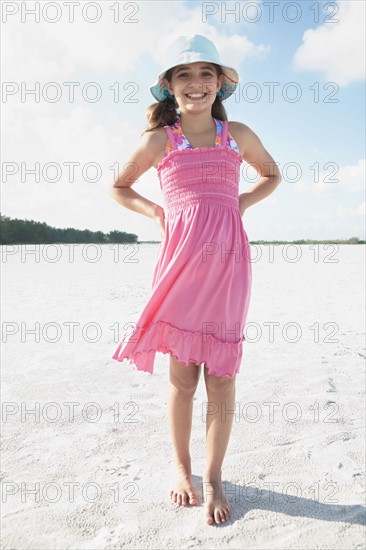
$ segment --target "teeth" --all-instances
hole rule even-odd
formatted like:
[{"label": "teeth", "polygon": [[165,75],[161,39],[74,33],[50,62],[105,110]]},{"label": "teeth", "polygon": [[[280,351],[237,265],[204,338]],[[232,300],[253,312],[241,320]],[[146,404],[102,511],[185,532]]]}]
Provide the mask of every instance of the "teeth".
[{"label": "teeth", "polygon": [[207,94],[185,94],[189,97],[194,98],[200,98],[205,96]]}]

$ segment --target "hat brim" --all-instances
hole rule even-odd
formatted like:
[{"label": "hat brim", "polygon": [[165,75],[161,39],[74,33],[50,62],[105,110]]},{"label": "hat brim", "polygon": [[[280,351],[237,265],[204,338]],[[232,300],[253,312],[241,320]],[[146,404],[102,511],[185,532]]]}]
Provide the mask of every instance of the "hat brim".
[{"label": "hat brim", "polygon": [[[239,76],[236,70],[232,67],[221,64],[219,64],[225,76],[223,83],[220,90],[222,94],[221,101],[225,100],[232,95],[235,91],[239,82]],[[158,101],[164,101],[169,94],[168,90],[162,83],[163,80],[167,71],[177,65],[175,65],[163,70],[158,76],[156,81],[149,89],[154,98]],[[193,62],[191,56],[190,60],[185,63],[179,63],[179,65],[183,65],[201,61],[218,64],[217,61],[210,60],[207,55],[203,58],[199,58],[199,55]]]}]

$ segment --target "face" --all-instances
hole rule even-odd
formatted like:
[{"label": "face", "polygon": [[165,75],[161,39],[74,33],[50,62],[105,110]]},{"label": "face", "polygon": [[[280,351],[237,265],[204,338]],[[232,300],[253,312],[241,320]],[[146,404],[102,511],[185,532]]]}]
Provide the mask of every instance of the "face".
[{"label": "face", "polygon": [[210,109],[216,98],[216,94],[220,89],[224,79],[224,75],[217,76],[214,65],[206,62],[197,62],[185,65],[179,65],[174,67],[170,84],[165,78],[163,82],[171,94],[175,96],[180,111],[186,111]]}]

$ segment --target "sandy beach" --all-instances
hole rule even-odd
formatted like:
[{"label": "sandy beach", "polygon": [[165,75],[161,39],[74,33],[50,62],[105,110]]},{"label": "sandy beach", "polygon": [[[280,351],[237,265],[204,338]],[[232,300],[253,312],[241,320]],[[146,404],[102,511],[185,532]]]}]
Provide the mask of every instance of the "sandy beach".
[{"label": "sandy beach", "polygon": [[[220,527],[205,524],[202,502],[197,506],[184,508],[170,502],[169,493],[173,463],[167,419],[168,355],[157,353],[153,376],[134,370],[132,366],[110,359],[122,334],[137,319],[149,296],[158,245],[143,244],[136,246],[54,245],[2,246],[2,549],[100,549],[139,548],[318,549],[365,549],[365,356],[364,309],[365,245],[253,246],[253,287],[240,372],[237,376],[235,421],[223,468],[224,487],[233,509],[232,518]],[[195,487],[202,497],[202,477],[205,461],[205,429],[206,395],[203,375],[195,396],[191,449]]]}]

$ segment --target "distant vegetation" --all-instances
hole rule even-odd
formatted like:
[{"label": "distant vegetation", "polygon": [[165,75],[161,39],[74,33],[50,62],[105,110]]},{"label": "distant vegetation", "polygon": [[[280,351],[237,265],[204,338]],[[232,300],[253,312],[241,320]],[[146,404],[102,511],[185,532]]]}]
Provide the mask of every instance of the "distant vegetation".
[{"label": "distant vegetation", "polygon": [[116,230],[105,234],[101,231],[80,230],[72,228],[55,228],[43,223],[30,220],[12,219],[6,216],[0,215],[0,244],[4,245],[13,244],[44,244],[67,243],[98,243],[102,244],[123,243],[137,243],[137,235]]},{"label": "distant vegetation", "polygon": [[306,245],[315,244],[365,244],[366,242],[365,240],[361,240],[356,237],[352,237],[348,239],[321,240],[303,239],[288,241],[277,240],[273,241],[265,241],[261,240],[255,241],[250,241],[251,244],[302,244]]},{"label": "distant vegetation", "polygon": [[[135,243],[156,244],[162,241],[138,241],[138,235],[115,230],[105,234],[101,231],[80,230],[72,228],[55,228],[46,224],[32,220],[11,219],[10,217],[0,215],[0,245],[21,244],[89,243],[100,244],[129,243]],[[252,244],[301,244],[307,245],[314,244],[365,244],[365,241],[355,237],[347,239],[322,240],[304,239],[291,241],[279,240],[270,241],[258,240],[249,242]]]}]

